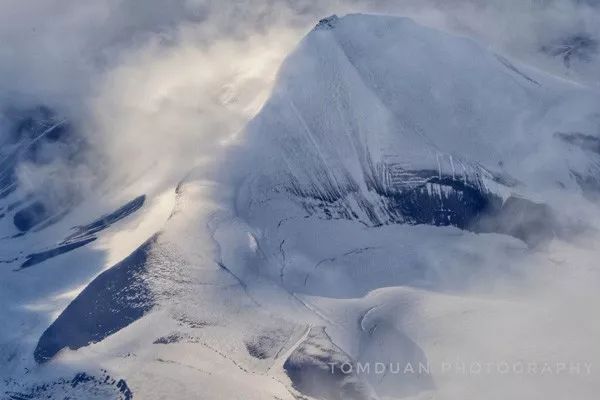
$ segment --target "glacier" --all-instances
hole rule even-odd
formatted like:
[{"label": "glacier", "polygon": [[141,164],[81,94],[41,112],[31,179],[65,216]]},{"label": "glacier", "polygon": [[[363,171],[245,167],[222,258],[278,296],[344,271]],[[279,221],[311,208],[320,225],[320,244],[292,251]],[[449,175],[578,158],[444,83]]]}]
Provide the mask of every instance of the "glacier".
[{"label": "glacier", "polygon": [[[42,199],[23,197],[15,187],[15,154],[24,154],[52,131],[67,124],[43,108],[22,132],[39,132],[4,147],[0,202],[2,238],[0,337],[0,392],[8,399],[64,398],[347,399],[595,398],[600,383],[586,367],[600,362],[600,349],[595,343],[600,327],[593,317],[599,299],[596,242],[600,185],[600,94],[597,88],[501,55],[473,39],[424,27],[405,17],[354,14],[321,19],[283,63],[268,101],[218,159],[196,167],[164,191],[141,193],[136,186],[103,187],[106,198],[82,198],[50,208]],[[466,373],[474,364],[548,365],[553,373]],[[406,373],[406,364],[430,366],[428,373]],[[578,365],[580,374],[559,373],[558,364]],[[60,148],[60,134],[45,145]],[[355,366],[370,365],[373,371],[360,373]],[[392,373],[390,366],[399,363],[403,373]],[[376,364],[385,366],[384,374],[375,372]]]}]

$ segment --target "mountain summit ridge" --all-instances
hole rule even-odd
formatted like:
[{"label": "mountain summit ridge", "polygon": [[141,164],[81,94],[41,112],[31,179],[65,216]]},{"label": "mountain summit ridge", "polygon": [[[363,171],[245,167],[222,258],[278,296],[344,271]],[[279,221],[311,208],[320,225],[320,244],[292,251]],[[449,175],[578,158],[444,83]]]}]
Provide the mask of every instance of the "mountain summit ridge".
[{"label": "mountain summit ridge", "polygon": [[[408,18],[357,14],[325,18],[303,40],[283,65],[272,97],[246,131],[249,153],[264,154],[265,149],[272,149],[269,157],[258,156],[249,163],[260,172],[259,189],[251,189],[255,195],[271,198],[273,190],[287,193],[309,213],[328,218],[354,219],[371,226],[393,223],[452,225],[473,231],[507,233],[530,242],[525,231],[544,230],[549,238],[560,232],[556,226],[553,196],[541,195],[541,191],[554,191],[566,196],[583,189],[576,175],[593,176],[598,164],[596,157],[572,155],[563,141],[557,140],[555,121],[558,115],[566,115],[562,124],[579,119],[592,125],[594,92],[529,71],[469,39],[420,26]],[[524,213],[540,217],[525,223],[496,221]],[[540,159],[537,146],[550,147],[549,154],[560,154],[555,160]],[[503,206],[510,197],[510,212]],[[590,102],[581,108],[581,98]]]}]

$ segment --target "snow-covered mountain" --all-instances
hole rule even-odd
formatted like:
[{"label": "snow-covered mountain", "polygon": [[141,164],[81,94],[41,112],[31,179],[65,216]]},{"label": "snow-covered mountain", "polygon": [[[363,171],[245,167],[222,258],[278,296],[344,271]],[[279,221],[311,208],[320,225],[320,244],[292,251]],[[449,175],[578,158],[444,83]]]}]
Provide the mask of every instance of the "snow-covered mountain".
[{"label": "snow-covered mountain", "polygon": [[[252,195],[272,197],[272,189],[293,194],[310,214],[358,220],[370,226],[392,223],[451,225],[470,230],[507,233],[525,240],[537,240],[552,229],[553,211],[544,204],[563,194],[583,191],[591,197],[597,190],[598,160],[589,147],[576,145],[578,135],[593,140],[591,133],[597,129],[597,93],[524,66],[519,68],[505,58],[484,49],[472,40],[445,35],[417,25],[410,20],[387,17],[349,16],[342,20],[333,17],[322,21],[283,66],[279,84],[261,115],[251,123],[247,137],[259,159],[251,161],[253,167],[262,169],[257,181],[250,184]],[[507,222],[514,213],[525,213],[534,220]],[[279,149],[265,159],[261,147]],[[526,224],[537,224],[531,233]]]},{"label": "snow-covered mountain", "polygon": [[[473,40],[422,26],[406,18],[359,14],[322,19],[283,63],[270,99],[219,159],[196,168],[163,193],[135,193],[135,184],[108,188],[95,199],[81,198],[51,207],[43,199],[24,197],[15,189],[17,164],[32,158],[38,145],[60,148],[61,140],[70,140],[68,123],[44,108],[10,128],[18,136],[2,147],[4,173],[0,177],[2,241],[0,339],[1,394],[8,399],[74,398],[328,399],[589,398],[600,389],[593,367],[600,359],[600,350],[595,342],[600,326],[593,318],[599,277],[594,249],[600,188],[600,94],[598,89],[507,58]],[[117,189],[119,202],[102,200]],[[407,367],[428,366],[427,371],[406,371]]]}]

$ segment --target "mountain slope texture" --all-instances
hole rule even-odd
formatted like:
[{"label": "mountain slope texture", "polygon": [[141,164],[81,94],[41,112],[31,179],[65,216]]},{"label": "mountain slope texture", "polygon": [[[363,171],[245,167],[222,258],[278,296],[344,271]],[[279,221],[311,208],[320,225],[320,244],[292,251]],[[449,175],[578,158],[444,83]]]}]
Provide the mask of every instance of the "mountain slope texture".
[{"label": "mountain slope texture", "polygon": [[600,323],[594,317],[599,298],[596,242],[600,188],[600,94],[597,89],[503,56],[471,39],[421,26],[408,18],[355,14],[323,18],[284,61],[269,99],[213,166],[199,166],[161,193],[134,192],[129,185],[116,187],[118,201],[82,198],[68,202],[20,196],[15,166],[44,146],[61,150],[61,143],[77,141],[68,124],[44,108],[15,119],[14,140],[3,148],[0,200],[1,253],[0,285],[0,398],[13,399],[344,399],[595,399],[600,388],[595,369],[600,360]]}]

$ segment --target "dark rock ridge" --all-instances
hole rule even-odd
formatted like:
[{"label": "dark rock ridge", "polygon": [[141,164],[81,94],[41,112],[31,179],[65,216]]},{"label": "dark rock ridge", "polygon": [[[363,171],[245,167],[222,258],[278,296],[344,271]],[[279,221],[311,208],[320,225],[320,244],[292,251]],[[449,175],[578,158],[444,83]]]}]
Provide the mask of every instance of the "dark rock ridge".
[{"label": "dark rock ridge", "polygon": [[599,45],[597,40],[585,33],[581,33],[566,37],[554,43],[542,46],[542,51],[554,57],[560,57],[563,61],[565,67],[570,68],[573,61],[589,62],[592,58],[598,54]]},{"label": "dark rock ridge", "polygon": [[70,235],[62,242],[58,246],[48,250],[28,255],[22,264],[19,269],[25,269],[62,254],[67,253],[86,245],[96,240],[95,234],[110,227],[113,224],[121,220],[134,213],[142,207],[145,201],[145,194],[131,201],[110,214],[105,215],[86,225],[76,227],[74,233]]},{"label": "dark rock ridge", "polygon": [[51,215],[48,209],[41,201],[36,201],[31,204],[27,206],[16,212],[13,218],[13,222],[16,227],[22,232],[28,231],[35,226],[47,219]]},{"label": "dark rock ridge", "polygon": [[595,136],[579,132],[557,132],[555,135],[556,137],[565,142],[578,147],[585,151],[594,152],[592,153],[600,154],[600,138]]},{"label": "dark rock ridge", "polygon": [[133,392],[128,386],[125,380],[112,377],[104,369],[99,376],[92,375],[85,372],[79,372],[71,379],[61,378],[51,382],[40,383],[32,386],[26,386],[18,382],[10,380],[5,380],[5,384],[8,390],[4,391],[3,400],[30,400],[53,399],[97,399],[132,400],[134,396]]},{"label": "dark rock ridge", "polygon": [[557,132],[554,136],[558,139],[585,152],[590,153],[593,157],[586,170],[578,170],[571,169],[570,174],[581,189],[585,197],[592,201],[597,201],[600,197],[600,157],[600,137],[580,132]]},{"label": "dark rock ridge", "polygon": [[84,146],[82,138],[76,134],[69,123],[45,105],[25,110],[12,110],[3,113],[9,122],[8,130],[4,136],[6,140],[0,144],[0,198],[5,197],[16,190],[18,185],[16,171],[19,164],[25,162],[41,165],[48,164],[59,158],[65,161],[76,163],[76,159]]},{"label": "dark rock ridge", "polygon": [[315,29],[326,29],[324,30],[332,29],[336,26],[335,25],[339,18],[336,14],[326,18],[321,19],[316,26]]},{"label": "dark rock ridge", "polygon": [[27,256],[26,260],[20,266],[19,270],[25,269],[35,265],[62,254],[70,252],[76,249],[84,246],[96,240],[96,237],[92,237],[77,241],[71,242],[63,244],[49,250],[31,254]]},{"label": "dark rock ridge", "polygon": [[110,227],[113,224],[123,219],[139,210],[144,204],[146,199],[146,195],[141,195],[109,214],[104,215],[92,222],[86,225],[76,227],[75,232],[67,237],[66,242],[74,239],[78,239],[92,235]]},{"label": "dark rock ridge", "polygon": [[292,332],[285,329],[275,329],[273,330],[267,330],[262,332],[258,335],[252,337],[245,340],[245,345],[248,352],[252,357],[263,360],[266,359],[275,359],[278,355],[280,351],[282,351]]},{"label": "dark rock ridge", "polygon": [[[535,246],[557,234],[557,223],[551,210],[547,205],[535,203],[526,199],[512,196],[505,200],[485,187],[482,175],[457,176],[445,175],[433,170],[403,170],[392,165],[375,168],[380,172],[371,174],[367,181],[369,189],[378,200],[374,201],[361,193],[356,183],[348,176],[346,185],[342,185],[332,182],[319,186],[301,186],[292,178],[289,190],[300,202],[308,214],[330,219],[343,219],[358,220],[369,226],[379,226],[389,224],[407,224],[416,225],[425,224],[437,226],[454,226],[461,229],[479,233],[498,233],[510,235],[522,240],[530,245]],[[322,186],[330,190],[321,190]]]}]

